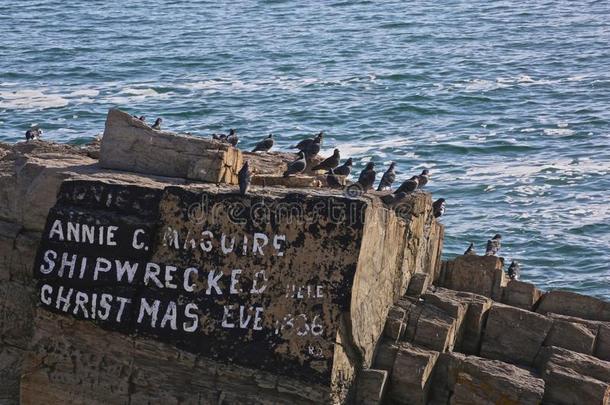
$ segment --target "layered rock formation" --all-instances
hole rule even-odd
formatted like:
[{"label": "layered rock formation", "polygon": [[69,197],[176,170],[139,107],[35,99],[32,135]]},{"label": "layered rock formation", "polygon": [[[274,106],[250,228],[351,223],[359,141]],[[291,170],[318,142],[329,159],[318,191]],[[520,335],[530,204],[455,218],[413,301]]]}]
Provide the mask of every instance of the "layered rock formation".
[{"label": "layered rock formation", "polygon": [[[554,291],[544,294],[529,283],[508,280],[502,271],[501,259],[495,257],[461,256],[443,264],[439,278],[423,293],[408,294],[391,308],[384,332],[385,338],[380,344],[374,363],[374,369],[384,370],[388,376],[384,383],[385,400],[391,403],[418,404],[535,404],[542,403],[565,404],[607,404],[610,400],[610,362],[607,332],[610,321],[608,314],[610,303],[570,292]],[[375,403],[363,399],[361,403]]]},{"label": "layered rock formation", "polygon": [[[465,256],[440,264],[444,227],[431,216],[431,195],[419,191],[397,206],[385,206],[375,192],[354,196],[325,188],[324,176],[316,173],[285,179],[280,174],[294,155],[279,153],[250,154],[217,142],[153,130],[123,112],[110,111],[100,152],[95,145],[83,149],[37,141],[0,147],[0,403],[197,403],[206,404],[349,403],[450,404],[608,403],[610,367],[610,303],[560,290],[544,294],[529,283],[506,280],[500,258]],[[249,195],[238,196],[234,176],[244,159],[257,171]]]}]

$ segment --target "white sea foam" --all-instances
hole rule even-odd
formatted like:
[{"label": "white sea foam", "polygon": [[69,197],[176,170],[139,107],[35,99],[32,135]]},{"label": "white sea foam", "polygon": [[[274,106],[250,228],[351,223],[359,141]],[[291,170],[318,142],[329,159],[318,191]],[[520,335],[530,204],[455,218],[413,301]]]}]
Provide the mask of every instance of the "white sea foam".
[{"label": "white sea foam", "polygon": [[45,109],[50,108],[63,107],[69,104],[68,99],[56,94],[49,94],[39,90],[20,90],[16,91],[0,91],[0,108],[11,109]]},{"label": "white sea foam", "polygon": [[120,89],[119,92],[105,98],[105,101],[117,105],[129,105],[129,104],[141,102],[149,98],[162,99],[168,99],[172,94],[171,92],[165,93],[159,93],[151,88],[143,88],[125,87],[127,88]]},{"label": "white sea foam", "polygon": [[72,91],[69,95],[69,96],[74,97],[95,97],[99,95],[99,90],[93,89],[79,89],[81,90]]},{"label": "white sea foam", "polygon": [[548,128],[543,130],[543,134],[550,136],[560,136],[558,137],[574,135],[575,131],[567,128],[561,127],[559,128]]},{"label": "white sea foam", "polygon": [[485,92],[508,87],[510,85],[504,82],[487,80],[485,79],[474,79],[461,83],[457,83],[452,87],[457,88],[467,92]]},{"label": "white sea foam", "polygon": [[41,110],[51,108],[63,107],[72,104],[80,104],[91,103],[95,101],[94,97],[98,96],[100,91],[87,88],[64,92],[57,90],[45,88],[39,89],[7,90],[0,91],[0,108],[20,110],[23,109],[36,109]]},{"label": "white sea foam", "polygon": [[362,83],[365,87],[370,85],[370,83],[377,83],[377,77],[373,74],[369,74],[361,77],[353,77],[355,76],[328,78],[321,79],[316,77],[294,78],[286,76],[273,76],[268,78],[247,80],[230,77],[207,78],[202,80],[197,78],[191,78],[192,81],[178,85],[177,88],[214,93],[227,91],[250,92],[265,90],[269,90],[296,91],[303,88],[315,85],[328,86],[348,86],[357,83]]}]

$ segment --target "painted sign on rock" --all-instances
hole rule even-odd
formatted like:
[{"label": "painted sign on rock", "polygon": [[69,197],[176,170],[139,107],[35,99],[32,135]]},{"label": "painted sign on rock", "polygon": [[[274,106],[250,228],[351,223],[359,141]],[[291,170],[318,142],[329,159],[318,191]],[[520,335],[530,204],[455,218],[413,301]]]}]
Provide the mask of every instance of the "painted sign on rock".
[{"label": "painted sign on rock", "polygon": [[307,381],[329,383],[337,330],[342,312],[349,311],[350,293],[362,238],[364,202],[358,200],[285,192],[243,197],[231,192],[221,192],[211,186],[196,190],[174,187],[156,189],[88,181],[69,181],[62,184],[56,207],[50,210],[34,269],[38,284],[40,305],[46,309],[93,322],[106,329],[157,339],[222,362],[228,362],[289,375]]}]

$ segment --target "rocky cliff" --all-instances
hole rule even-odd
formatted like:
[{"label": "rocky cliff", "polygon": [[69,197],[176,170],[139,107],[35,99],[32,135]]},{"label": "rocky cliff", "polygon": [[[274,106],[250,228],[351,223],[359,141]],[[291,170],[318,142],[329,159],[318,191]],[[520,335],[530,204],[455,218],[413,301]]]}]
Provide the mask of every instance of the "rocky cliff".
[{"label": "rocky cliff", "polygon": [[[0,146],[0,403],[199,403],[203,404],[302,403],[453,403],[609,403],[610,388],[610,303],[560,290],[544,294],[529,283],[507,280],[498,257],[464,256],[440,263],[444,227],[432,216],[430,194],[418,191],[394,207],[383,204],[375,192],[362,195],[326,189],[323,174],[311,173],[288,179],[279,176],[293,155],[278,153],[249,154],[218,142],[158,131],[115,109],[109,114],[102,143],[84,149],[38,141]],[[246,159],[256,171],[250,192],[244,197],[237,193],[235,173]]]}]

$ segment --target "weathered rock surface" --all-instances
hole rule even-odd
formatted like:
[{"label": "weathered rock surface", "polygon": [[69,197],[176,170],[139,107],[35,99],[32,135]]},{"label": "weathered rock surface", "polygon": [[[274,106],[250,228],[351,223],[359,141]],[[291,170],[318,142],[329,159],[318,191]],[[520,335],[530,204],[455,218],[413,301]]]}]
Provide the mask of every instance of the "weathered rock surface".
[{"label": "weathered rock surface", "polygon": [[398,404],[426,404],[428,399],[428,392],[430,387],[431,375],[439,353],[418,348],[402,342],[399,347],[391,376],[392,385],[388,394],[392,402]]},{"label": "weathered rock surface", "polygon": [[597,337],[595,352],[594,351],[595,356],[601,359],[605,360],[610,361],[610,324],[606,323],[600,325],[599,330]]},{"label": "weathered rock surface", "polygon": [[427,293],[422,297],[425,301],[445,310],[456,319],[463,319],[460,323],[457,333],[454,351],[461,352],[467,354],[478,354],[484,326],[487,320],[488,311],[492,305],[492,300],[483,296],[471,293],[451,290],[443,288],[437,288],[432,292]]},{"label": "weathered rock surface", "polygon": [[552,291],[545,294],[541,299],[536,311],[543,314],[548,313],[553,313],[600,321],[610,321],[610,303],[596,298],[566,291]]},{"label": "weathered rock surface", "polygon": [[445,262],[438,283],[440,286],[454,290],[476,293],[493,299],[499,301],[502,296],[502,288],[507,285],[508,280],[502,268],[504,264],[499,257],[493,256],[462,255],[451,261]]},{"label": "weathered rock surface", "polygon": [[[365,366],[372,363],[376,344],[385,326],[385,318],[392,304],[403,295],[407,286],[403,284],[403,273],[405,269],[405,263],[423,263],[428,249],[434,249],[438,240],[430,239],[423,229],[424,225],[433,221],[431,209],[431,196],[426,193],[414,193],[406,197],[398,210],[387,210],[377,199],[367,207],[364,220],[363,241],[360,248],[356,273],[351,292],[352,296],[350,312],[362,318],[366,322],[353,322],[351,331],[354,341],[361,350]],[[417,249],[411,249],[410,244],[417,244]]]},{"label": "weathered rock surface", "polygon": [[[98,164],[95,144],[85,150],[35,141],[11,146],[0,144],[0,403],[229,403],[234,404],[379,403],[481,404],[498,403],[606,403],[608,399],[610,336],[607,302],[572,293],[550,292],[538,300],[540,292],[531,284],[506,280],[499,257],[461,256],[440,266],[444,228],[431,216],[431,195],[415,192],[396,208],[383,205],[373,192],[357,197],[324,188],[324,176],[305,175],[283,180],[281,173],[295,155],[280,153],[243,154],[255,170],[250,196],[241,199],[232,185],[202,184],[200,179],[174,178],[103,169]],[[167,335],[138,324],[137,315],[119,329],[99,320],[86,320],[79,306],[69,306],[70,316],[46,302],[49,297],[32,278],[32,270],[41,267],[37,250],[49,242],[49,218],[77,218],[107,225],[121,213],[121,226],[171,225],[172,229],[200,234],[203,228],[241,232],[240,214],[221,209],[209,217],[200,215],[205,196],[208,201],[239,202],[247,208],[264,201],[297,201],[312,213],[316,201],[355,202],[363,209],[358,220],[345,226],[321,214],[305,226],[290,223],[284,231],[294,250],[283,265],[281,257],[265,254],[248,261],[248,255],[206,255],[190,252],[188,239],[176,245],[184,254],[172,254],[172,235],[156,227],[152,258],[158,261],[176,260],[177,267],[202,263],[234,269],[271,269],[266,288],[279,294],[262,296],[261,301],[273,316],[263,319],[269,348],[244,349],[256,343],[256,333],[227,333],[228,339],[213,341],[214,326],[208,326],[199,341],[190,341],[174,331]],[[281,331],[305,331],[308,326],[278,315],[289,307],[292,314],[321,310],[325,333],[322,339],[287,340]],[[156,287],[136,278],[135,293],[162,300],[172,296],[171,283]],[[111,288],[131,288],[102,278],[100,284],[74,283],[74,289],[88,287],[98,295]],[[64,243],[53,246],[70,252],[106,255],[109,247],[86,248]],[[45,273],[39,282],[56,286],[68,281]],[[332,294],[313,299],[313,285],[325,285]],[[163,131],[154,131],[156,147],[176,147],[164,141]],[[281,228],[281,220],[261,224],[267,233]],[[230,270],[219,282],[219,287],[231,287]],[[244,227],[251,234],[262,229],[248,221]],[[134,189],[147,190],[134,206]],[[211,325],[219,318],[201,316],[202,324]],[[243,359],[253,356],[263,359],[260,365]],[[239,304],[257,304],[240,295]],[[189,302],[189,295],[181,295],[176,302]],[[300,378],[299,373],[329,378]],[[232,215],[230,225],[219,217]],[[205,298],[206,305],[216,305],[213,299]],[[234,181],[225,176],[215,183]],[[186,161],[200,153],[186,153]],[[138,254],[138,261],[144,261],[147,254]],[[117,258],[129,257],[124,249]],[[483,356],[464,356],[456,351]],[[103,194],[108,189],[123,191]],[[178,142],[190,143],[189,136]]]},{"label": "weathered rock surface", "polygon": [[494,303],[489,312],[481,349],[481,356],[526,366],[532,366],[537,355],[554,321],[542,315],[521,309],[500,304]]},{"label": "weathered rock surface", "polygon": [[567,369],[571,369],[576,374],[581,374],[601,381],[606,383],[610,383],[610,362],[599,359],[595,357],[558,347],[546,347],[541,350],[536,359],[536,366],[541,373],[552,364],[558,365]]},{"label": "weathered rock surface", "polygon": [[416,272],[411,277],[408,286],[406,294],[413,297],[418,297],[424,293],[427,289],[430,284],[431,280],[430,275],[426,273]]},{"label": "weathered rock surface", "polygon": [[467,356],[455,353],[445,353],[440,356],[437,369],[435,370],[432,385],[432,393],[433,403],[470,404],[536,404],[541,403],[544,391],[544,382],[530,371],[495,360],[491,360],[474,356]]},{"label": "weathered rock surface", "polygon": [[396,258],[402,261],[402,266],[396,281],[396,289],[399,293],[395,299],[404,296],[410,284],[410,280],[415,273],[421,273],[433,275],[435,269],[440,267],[444,230],[443,225],[433,220],[430,209],[433,201],[421,196],[423,194],[419,191],[410,195],[397,206],[393,208],[397,215],[405,220],[407,224],[405,235],[406,240],[401,252],[396,252]]},{"label": "weathered rock surface", "polygon": [[549,313],[549,317],[553,320],[553,324],[549,333],[544,343],[545,346],[555,346],[590,355],[594,354],[596,337],[600,327],[594,323],[565,316]]},{"label": "weathered rock surface", "polygon": [[416,303],[409,303],[407,313],[408,314],[406,330],[404,334],[404,340],[419,346],[441,352],[453,349],[464,315],[464,311],[458,311],[458,318],[455,318],[440,308],[425,302],[418,302]]},{"label": "weathered rock surface", "polygon": [[243,163],[242,152],[226,143],[200,137],[181,135],[162,130],[153,130],[150,126],[129,114],[112,108],[108,114],[104,133],[101,144],[100,167],[170,177],[178,177],[215,183],[237,184],[237,174]]},{"label": "weathered rock surface", "polygon": [[545,392],[544,399],[545,403],[560,404],[598,404],[607,405],[610,401],[610,386],[598,380],[583,375],[575,374],[572,370],[551,363],[544,372],[543,376],[545,383]]},{"label": "weathered rock surface", "polygon": [[356,403],[364,405],[379,405],[383,403],[386,389],[386,384],[388,377],[388,372],[384,370],[368,369],[360,371],[358,382],[356,398]]},{"label": "weathered rock surface", "polygon": [[532,310],[542,295],[542,292],[532,284],[516,280],[511,280],[503,290],[502,297],[502,303],[528,310]]},{"label": "weathered rock surface", "polygon": [[[384,327],[386,315],[394,300],[404,292],[408,284],[402,276],[404,266],[412,266],[410,271],[423,270],[440,256],[439,226],[433,225],[430,194],[417,193],[409,197],[399,211],[389,210],[372,195],[359,198],[366,208],[360,220],[363,225],[361,237],[349,238],[361,251],[343,253],[353,258],[354,284],[347,298],[351,308],[337,319],[337,340],[332,366],[332,384],[314,384],[245,367],[231,366],[153,339],[154,334],[126,336],[88,323],[38,309],[34,317],[34,302],[38,299],[31,273],[43,230],[49,232],[46,214],[61,215],[75,209],[97,215],[106,208],[96,205],[83,205],[71,199],[69,205],[53,207],[61,184],[67,180],[81,185],[99,184],[102,188],[132,186],[167,194],[168,186],[178,185],[186,194],[203,192],[224,195],[233,194],[237,187],[209,185],[188,185],[188,180],[101,169],[92,152],[38,141],[3,148],[0,163],[0,198],[4,203],[0,207],[0,306],[3,314],[1,326],[3,346],[0,358],[0,370],[6,370],[0,384],[0,396],[15,402],[20,391],[24,403],[35,403],[46,397],[49,402],[84,402],[88,403],[125,402],[142,403],[152,399],[173,402],[197,402],[196,398],[208,398],[227,403],[251,403],[254,396],[262,403],[315,403],[344,400],[352,383],[354,368],[372,364],[375,347]],[[289,194],[289,190],[252,186],[251,193],[269,199]],[[321,190],[305,192],[310,198],[312,193],[341,201],[343,193]],[[312,263],[326,263],[318,251],[306,260]],[[128,223],[140,213],[134,210],[123,218]],[[333,224],[328,222],[320,233],[332,232]],[[117,200],[118,209],[129,208]],[[315,347],[309,353],[317,356],[319,349]],[[27,352],[26,368],[20,367]],[[159,362],[171,353],[171,360]],[[203,373],[199,366],[213,371]],[[160,232],[158,242],[166,237]],[[308,229],[315,238],[316,231]]]},{"label": "weathered rock surface", "polygon": [[385,336],[395,342],[401,340],[404,336],[406,330],[408,318],[407,317],[407,311],[399,306],[393,306],[389,311],[386,320],[384,331]]}]

